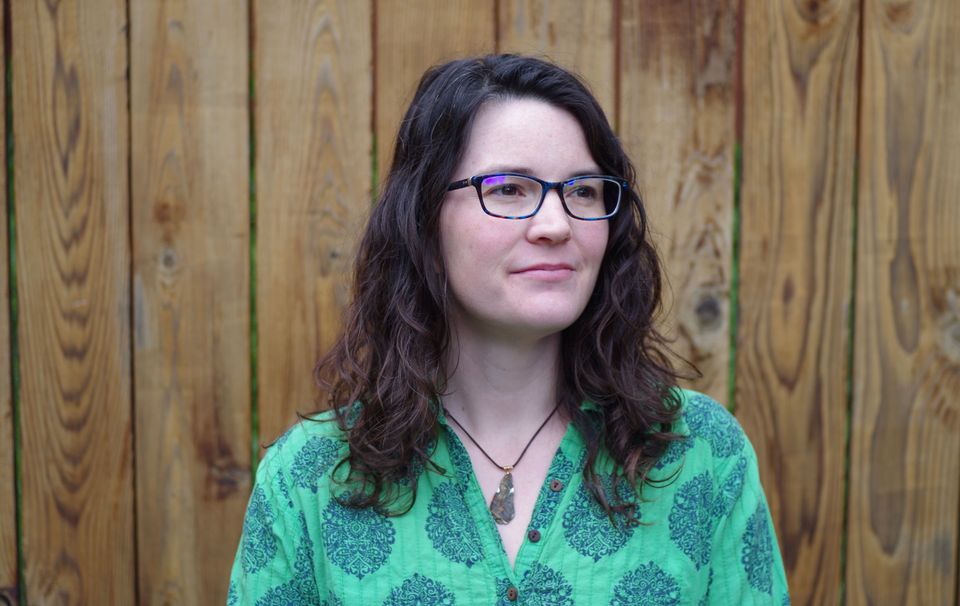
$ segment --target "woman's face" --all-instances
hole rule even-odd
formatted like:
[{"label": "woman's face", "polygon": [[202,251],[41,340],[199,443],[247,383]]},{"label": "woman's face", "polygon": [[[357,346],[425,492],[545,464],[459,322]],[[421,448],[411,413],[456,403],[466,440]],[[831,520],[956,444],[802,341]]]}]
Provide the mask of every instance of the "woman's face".
[{"label": "woman's face", "polygon": [[[441,249],[452,294],[452,324],[483,335],[508,339],[541,338],[561,331],[571,325],[583,311],[594,288],[608,239],[608,221],[581,221],[566,215],[556,190],[549,191],[538,213],[529,219],[513,220],[491,217],[483,212],[474,187],[447,192],[440,214]],[[480,108],[469,134],[467,147],[451,181],[469,178],[474,175],[501,172],[522,173],[555,183],[575,176],[602,172],[590,154],[581,126],[569,112],[535,99],[508,99],[488,103]]]}]

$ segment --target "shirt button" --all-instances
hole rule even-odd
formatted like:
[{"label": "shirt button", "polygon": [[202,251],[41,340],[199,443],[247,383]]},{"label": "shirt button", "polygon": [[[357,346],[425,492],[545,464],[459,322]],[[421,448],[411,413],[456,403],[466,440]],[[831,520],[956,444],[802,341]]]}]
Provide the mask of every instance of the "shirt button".
[{"label": "shirt button", "polygon": [[563,488],[563,483],[557,479],[552,479],[549,486],[553,492],[560,492]]},{"label": "shirt button", "polygon": [[516,601],[518,597],[518,591],[515,586],[511,586],[507,589],[506,596],[510,601]]},{"label": "shirt button", "polygon": [[536,529],[532,529],[528,531],[527,536],[530,541],[535,543],[539,541],[541,537],[541,532]]}]

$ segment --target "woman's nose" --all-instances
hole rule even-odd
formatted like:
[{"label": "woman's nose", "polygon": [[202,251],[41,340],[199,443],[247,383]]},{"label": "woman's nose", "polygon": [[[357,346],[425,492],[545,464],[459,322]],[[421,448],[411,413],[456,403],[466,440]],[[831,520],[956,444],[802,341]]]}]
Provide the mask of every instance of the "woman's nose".
[{"label": "woman's nose", "polygon": [[533,241],[546,240],[553,242],[562,242],[570,239],[572,228],[571,219],[565,210],[559,194],[556,190],[549,190],[538,212],[528,220],[530,224],[528,231],[528,238]]}]

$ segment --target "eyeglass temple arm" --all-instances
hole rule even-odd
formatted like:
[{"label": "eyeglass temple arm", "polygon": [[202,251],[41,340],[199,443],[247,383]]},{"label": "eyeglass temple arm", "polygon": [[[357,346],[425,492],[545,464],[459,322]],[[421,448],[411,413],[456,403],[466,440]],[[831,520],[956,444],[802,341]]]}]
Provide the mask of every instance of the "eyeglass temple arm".
[{"label": "eyeglass temple arm", "polygon": [[451,183],[446,190],[450,191],[467,187],[471,185],[471,179],[464,179]]}]

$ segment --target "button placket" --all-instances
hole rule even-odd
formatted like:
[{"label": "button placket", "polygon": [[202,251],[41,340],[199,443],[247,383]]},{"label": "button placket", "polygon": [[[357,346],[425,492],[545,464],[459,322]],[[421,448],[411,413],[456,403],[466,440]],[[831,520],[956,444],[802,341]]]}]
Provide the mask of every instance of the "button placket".
[{"label": "button placket", "polygon": [[[514,580],[522,578],[529,567],[540,561],[546,556],[549,560],[550,554],[545,554],[544,549],[548,543],[546,534],[557,521],[556,517],[561,503],[568,496],[566,493],[571,481],[575,481],[582,454],[583,447],[578,441],[579,435],[571,423],[555,454],[544,482],[541,486],[530,523],[525,533],[524,540],[517,554],[514,565],[507,576]],[[505,590],[501,588],[500,600],[505,596]],[[571,456],[571,450],[577,450],[577,456]]]}]

